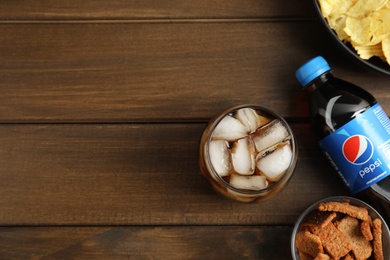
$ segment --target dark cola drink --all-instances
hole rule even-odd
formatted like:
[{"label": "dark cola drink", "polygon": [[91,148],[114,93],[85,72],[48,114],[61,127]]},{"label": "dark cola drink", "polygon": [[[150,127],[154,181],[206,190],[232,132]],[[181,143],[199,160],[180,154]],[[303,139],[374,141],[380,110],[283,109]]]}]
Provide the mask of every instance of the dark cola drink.
[{"label": "dark cola drink", "polygon": [[293,174],[297,159],[297,144],[291,129],[286,121],[280,116],[266,108],[256,105],[240,105],[221,112],[210,121],[201,138],[199,153],[199,163],[202,174],[217,192],[229,198],[243,202],[263,201],[271,198],[282,191],[287,185]]},{"label": "dark cola drink", "polygon": [[390,217],[390,120],[373,96],[362,88],[338,78],[334,77],[328,64],[323,57],[319,56],[304,64],[296,73],[297,78],[306,91],[310,92],[311,114],[314,128],[320,139],[319,143],[325,155],[351,192],[357,195],[365,195],[370,202],[376,204]]}]

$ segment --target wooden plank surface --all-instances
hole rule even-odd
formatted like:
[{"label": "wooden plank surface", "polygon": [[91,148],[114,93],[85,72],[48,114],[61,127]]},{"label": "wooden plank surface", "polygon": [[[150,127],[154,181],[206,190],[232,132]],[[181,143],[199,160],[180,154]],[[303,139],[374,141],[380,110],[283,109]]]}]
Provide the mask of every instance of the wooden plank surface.
[{"label": "wooden plank surface", "polygon": [[306,124],[296,123],[292,125],[300,146],[298,165],[290,185],[277,197],[267,202],[255,204],[240,203],[228,200],[216,194],[200,174],[197,157],[198,147],[204,124],[120,124],[102,125],[98,124],[36,125],[0,125],[0,162],[3,166],[0,170],[0,225],[94,225],[99,224],[160,225],[240,225],[293,224],[302,210],[316,200],[329,196],[345,194],[345,189],[330,167],[317,167],[323,160],[309,128]]},{"label": "wooden plank surface", "polygon": [[73,0],[63,1],[59,0],[43,1],[31,1],[24,0],[20,1],[4,1],[0,2],[0,19],[3,20],[72,20],[88,20],[113,19],[117,20],[126,19],[222,19],[230,18],[241,19],[246,19],[262,17],[298,17],[313,16],[313,13],[307,12],[314,10],[313,6],[310,1],[299,0],[297,1],[262,1],[250,0],[246,1],[232,0],[219,0],[207,1],[208,0],[192,1],[169,0],[158,2],[149,0],[141,1],[136,1],[118,0],[114,1],[92,0],[79,1]]},{"label": "wooden plank surface", "polygon": [[[0,1],[0,259],[290,259],[290,237],[293,225],[304,209],[319,199],[339,195],[349,195],[341,181],[322,156],[309,123],[308,98],[295,80],[294,71],[305,61],[319,54],[324,55],[340,77],[359,84],[375,95],[386,111],[390,111],[389,78],[364,70],[345,56],[330,39],[317,20],[311,1],[206,0],[194,1],[78,1],[72,0],[22,1]],[[198,147],[201,135],[209,119],[226,108],[244,103],[253,103],[268,107],[286,118],[298,139],[299,159],[293,178],[285,190],[274,199],[261,203],[243,203],[230,200],[216,194],[200,173],[198,165]]]},{"label": "wooden plank surface", "polygon": [[[196,23],[192,24],[168,23],[156,24],[140,23],[34,24],[2,24],[0,36],[0,75],[2,92],[0,96],[0,122],[101,122],[188,121],[207,120],[219,112],[233,105],[251,103],[263,105],[286,117],[300,117],[308,115],[307,101],[294,75],[296,69],[306,60],[320,53],[328,57],[335,70],[348,80],[358,82],[379,97],[385,109],[390,111],[390,96],[384,81],[384,76],[362,73],[360,68],[347,61],[347,69],[331,55],[334,51],[327,46],[332,43],[318,30],[319,24],[311,22],[258,22],[254,23]],[[354,70],[348,70],[353,65]]]},{"label": "wooden plank surface", "polygon": [[[6,259],[11,256],[15,259],[141,259],[273,259],[290,259],[289,247],[291,229],[283,226],[274,228],[258,226],[245,226],[241,227],[227,226],[206,226],[202,227],[180,226],[167,226],[165,227],[50,227],[26,228],[15,227],[9,228],[3,228],[0,234],[0,258]],[[23,252],[15,245],[23,245]],[[269,246],[283,250],[269,250]],[[267,238],[267,243],[264,243],[264,238]]]}]

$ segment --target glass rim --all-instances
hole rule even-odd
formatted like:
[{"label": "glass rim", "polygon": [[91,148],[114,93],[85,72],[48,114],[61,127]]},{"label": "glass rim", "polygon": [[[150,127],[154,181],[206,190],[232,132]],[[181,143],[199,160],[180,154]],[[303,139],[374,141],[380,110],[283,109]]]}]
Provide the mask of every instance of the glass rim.
[{"label": "glass rim", "polygon": [[[215,117],[209,122],[211,122],[208,127],[210,130],[206,139],[204,146],[204,153],[205,161],[207,161],[206,166],[209,170],[213,177],[218,179],[219,182],[225,187],[232,191],[240,194],[249,195],[260,195],[268,192],[276,188],[285,183],[292,177],[295,167],[297,160],[297,145],[296,140],[294,134],[287,121],[281,116],[277,114],[268,108],[260,105],[252,104],[247,104],[245,105],[239,105],[228,108],[221,112]],[[264,112],[272,116],[276,119],[280,120],[286,128],[291,138],[290,141],[292,153],[292,158],[287,169],[285,174],[277,181],[272,184],[272,185],[260,190],[247,189],[243,189],[237,188],[233,186],[224,180],[216,171],[213,166],[210,158],[209,149],[209,144],[211,141],[213,132],[215,128],[224,117],[242,108],[253,108],[254,110]]]}]

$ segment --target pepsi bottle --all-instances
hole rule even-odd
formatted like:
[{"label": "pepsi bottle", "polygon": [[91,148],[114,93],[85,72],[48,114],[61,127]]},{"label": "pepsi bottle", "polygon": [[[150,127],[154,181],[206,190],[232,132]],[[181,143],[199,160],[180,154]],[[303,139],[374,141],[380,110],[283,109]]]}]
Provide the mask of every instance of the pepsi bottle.
[{"label": "pepsi bottle", "polygon": [[306,91],[310,93],[312,125],[319,136],[319,144],[324,153],[351,192],[358,195],[365,194],[369,196],[370,203],[380,201],[380,207],[390,211],[390,119],[372,95],[363,89],[351,83],[335,77],[324,57],[318,56],[301,66],[296,72],[296,77]]}]

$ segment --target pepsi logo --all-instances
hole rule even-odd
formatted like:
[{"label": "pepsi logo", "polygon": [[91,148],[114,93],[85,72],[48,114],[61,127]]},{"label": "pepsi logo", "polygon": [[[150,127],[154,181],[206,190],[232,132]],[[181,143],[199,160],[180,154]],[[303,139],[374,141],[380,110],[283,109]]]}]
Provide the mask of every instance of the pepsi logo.
[{"label": "pepsi logo", "polygon": [[370,139],[362,135],[356,135],[349,137],[343,144],[342,149],[344,157],[351,163],[353,164],[360,165],[365,163],[369,161],[373,155],[374,149],[373,145]]}]

